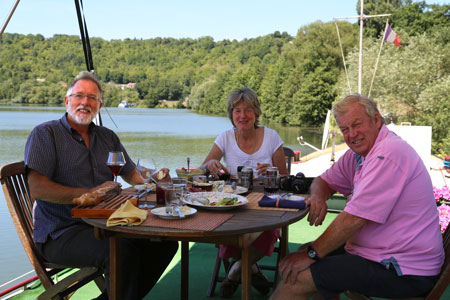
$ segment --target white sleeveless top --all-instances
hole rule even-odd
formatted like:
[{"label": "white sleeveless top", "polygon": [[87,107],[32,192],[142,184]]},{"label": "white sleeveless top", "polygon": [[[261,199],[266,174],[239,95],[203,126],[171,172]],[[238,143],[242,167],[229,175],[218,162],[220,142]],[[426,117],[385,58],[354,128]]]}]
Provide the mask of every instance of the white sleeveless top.
[{"label": "white sleeveless top", "polygon": [[275,130],[261,126],[264,130],[263,142],[260,148],[253,154],[247,154],[240,149],[237,143],[234,132],[234,128],[222,132],[216,139],[214,143],[219,147],[223,154],[225,165],[231,175],[237,175],[237,166],[253,167],[254,174],[256,177],[256,171],[257,163],[266,163],[273,165],[272,159],[273,155],[278,148],[283,145],[283,141]]}]

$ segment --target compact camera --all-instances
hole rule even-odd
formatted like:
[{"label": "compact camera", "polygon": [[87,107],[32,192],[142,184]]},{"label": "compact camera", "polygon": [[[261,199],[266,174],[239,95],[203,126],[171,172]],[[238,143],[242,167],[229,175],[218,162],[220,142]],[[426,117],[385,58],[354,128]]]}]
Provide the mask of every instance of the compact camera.
[{"label": "compact camera", "polygon": [[308,178],[302,173],[300,172],[295,175],[291,175],[280,178],[280,189],[293,192],[297,194],[305,194],[309,193],[309,189],[312,182],[313,178]]}]

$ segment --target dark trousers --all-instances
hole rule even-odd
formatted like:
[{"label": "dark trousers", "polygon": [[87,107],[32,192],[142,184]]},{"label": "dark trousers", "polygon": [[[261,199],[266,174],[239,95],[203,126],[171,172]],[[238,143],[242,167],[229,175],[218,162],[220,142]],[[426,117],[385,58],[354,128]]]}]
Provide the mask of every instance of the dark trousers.
[{"label": "dark trousers", "polygon": [[[123,299],[136,300],[142,299],[151,289],[156,283],[176,253],[178,246],[178,242],[155,242],[144,239],[122,239],[122,285],[124,289]],[[43,244],[37,243],[38,250],[45,259],[50,262],[72,267],[83,267],[90,266],[97,267],[103,270],[105,276],[107,288],[109,292],[109,239],[97,240],[94,235],[93,228],[87,224],[73,227],[55,240],[50,238]]]}]

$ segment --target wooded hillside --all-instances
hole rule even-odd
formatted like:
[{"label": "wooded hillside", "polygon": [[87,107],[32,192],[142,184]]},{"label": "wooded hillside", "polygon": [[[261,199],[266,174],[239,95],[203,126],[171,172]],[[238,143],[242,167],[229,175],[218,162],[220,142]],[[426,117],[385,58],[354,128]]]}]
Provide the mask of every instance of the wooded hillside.
[{"label": "wooded hillside", "polygon": [[[208,114],[225,114],[227,96],[231,90],[244,86],[254,89],[260,97],[264,118],[276,122],[299,126],[321,126],[333,102],[352,92],[357,92],[358,24],[338,22],[339,29],[350,78],[350,90],[347,83],[334,21],[327,23],[317,22],[299,28],[296,37],[277,32],[253,39],[215,41],[210,37],[195,39],[156,38],[145,40],[130,39],[106,41],[100,38],[91,38],[91,43],[95,72],[105,84],[104,101],[105,106],[116,106],[122,100],[144,107],[155,107],[161,99],[183,101],[189,97],[189,107],[195,111]],[[370,96],[379,102],[383,113],[389,113],[400,121],[433,126],[433,150],[437,153],[450,153],[450,131],[447,126],[450,106],[450,5],[427,5],[423,2],[413,3],[407,0],[379,1],[365,1],[365,14],[392,12],[389,24],[401,38],[401,48],[385,42]],[[79,36],[55,35],[48,39],[40,35],[5,34],[0,39],[0,102],[61,105],[69,82],[86,66]],[[386,19],[365,21],[363,92],[367,96]],[[130,88],[127,83],[136,83]]]}]

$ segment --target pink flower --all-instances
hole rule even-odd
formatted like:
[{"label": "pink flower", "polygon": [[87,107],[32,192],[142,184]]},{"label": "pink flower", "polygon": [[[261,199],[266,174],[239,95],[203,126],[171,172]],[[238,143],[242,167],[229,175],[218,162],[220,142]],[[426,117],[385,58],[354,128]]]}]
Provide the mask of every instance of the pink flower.
[{"label": "pink flower", "polygon": [[444,203],[445,200],[446,202],[450,201],[450,188],[449,190],[448,186],[445,186],[440,189],[435,187],[433,187],[434,194],[436,202],[438,202],[442,203],[441,205],[437,207],[439,215],[439,223],[441,227],[441,232],[445,232],[446,229],[450,221],[450,206]]}]

